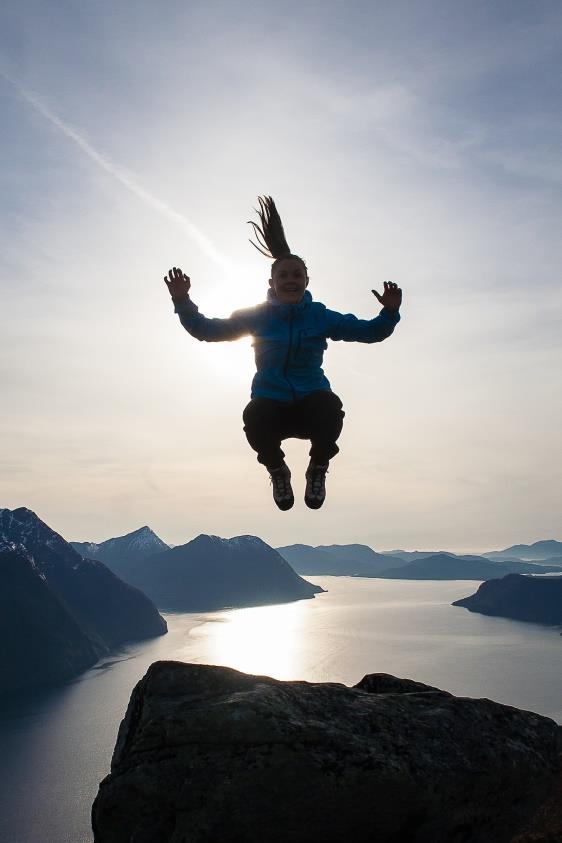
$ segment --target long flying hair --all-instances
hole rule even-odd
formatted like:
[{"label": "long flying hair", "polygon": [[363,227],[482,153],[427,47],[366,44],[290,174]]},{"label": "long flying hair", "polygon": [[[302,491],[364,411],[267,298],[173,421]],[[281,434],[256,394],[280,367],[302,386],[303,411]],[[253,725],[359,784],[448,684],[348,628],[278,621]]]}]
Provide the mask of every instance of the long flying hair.
[{"label": "long flying hair", "polygon": [[247,221],[253,228],[257,243],[250,239],[250,243],[262,254],[274,260],[272,270],[279,260],[290,257],[299,260],[306,270],[306,264],[300,256],[292,253],[286,239],[281,219],[277,210],[273,199],[269,196],[258,197],[259,209],[254,209],[260,218],[261,226],[252,221]]}]

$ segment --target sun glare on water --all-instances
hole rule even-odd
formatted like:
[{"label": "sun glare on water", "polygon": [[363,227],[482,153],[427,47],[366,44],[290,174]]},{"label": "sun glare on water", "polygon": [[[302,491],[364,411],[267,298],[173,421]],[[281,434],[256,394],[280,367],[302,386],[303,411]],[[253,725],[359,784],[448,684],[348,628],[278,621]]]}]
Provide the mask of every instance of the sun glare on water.
[{"label": "sun glare on water", "polygon": [[185,654],[187,660],[194,660],[190,649],[197,651],[197,661],[212,664],[228,666],[246,673],[272,676],[279,679],[295,679],[299,672],[299,641],[301,640],[306,600],[287,604],[226,611],[205,622],[191,631],[189,653]]}]

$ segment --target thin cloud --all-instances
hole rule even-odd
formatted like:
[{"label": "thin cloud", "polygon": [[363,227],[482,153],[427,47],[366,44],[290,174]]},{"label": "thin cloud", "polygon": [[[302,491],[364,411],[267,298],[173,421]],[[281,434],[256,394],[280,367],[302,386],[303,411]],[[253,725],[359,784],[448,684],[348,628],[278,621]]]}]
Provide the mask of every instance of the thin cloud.
[{"label": "thin cloud", "polygon": [[91,160],[101,169],[110,175],[134,195],[150,207],[175,223],[179,225],[207,256],[224,269],[229,268],[229,263],[219,252],[209,238],[184,216],[147,190],[119,166],[113,163],[100,153],[71,126],[60,118],[53,112],[33,93],[24,88],[7,74],[4,70],[0,69],[0,74],[17,92],[21,99],[29,105],[67,138],[75,143],[87,157]]}]

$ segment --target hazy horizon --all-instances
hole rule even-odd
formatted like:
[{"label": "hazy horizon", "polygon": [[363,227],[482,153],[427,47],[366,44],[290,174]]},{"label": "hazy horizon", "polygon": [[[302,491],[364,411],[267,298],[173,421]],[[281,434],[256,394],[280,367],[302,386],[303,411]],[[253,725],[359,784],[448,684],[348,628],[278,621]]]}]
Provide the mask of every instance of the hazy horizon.
[{"label": "hazy horizon", "polygon": [[[271,545],[363,543],[376,549],[415,548],[478,552],[560,536],[562,395],[561,84],[562,6],[554,2],[394,3],[338,2],[181,2],[123,4],[53,5],[11,1],[0,12],[0,99],[4,114],[0,249],[0,365],[3,412],[0,427],[0,507],[26,506],[70,541],[101,541],[149,525],[167,542],[178,544],[197,534],[258,535]],[[324,368],[347,413],[339,453],[331,465],[324,509],[312,513],[302,502],[307,445],[287,442],[297,501],[288,514],[275,509],[266,473],[245,441],[241,419],[254,369],[250,341],[200,345],[179,325],[162,278],[169,267],[180,265],[192,278],[192,298],[207,316],[221,316],[264,299],[270,264],[248,244],[251,209],[263,192],[275,196],[291,247],[307,258],[312,296],[334,309],[370,318],[380,310],[370,291],[393,279],[405,290],[401,321],[391,339],[377,345],[330,343]]]},{"label": "hazy horizon", "polygon": [[[124,533],[94,539],[90,537],[86,538],[70,537],[65,535],[61,536],[68,542],[90,542],[98,545],[106,541],[120,538],[148,527],[163,541],[170,546],[174,547],[188,543],[203,533],[199,532],[194,533],[177,542],[168,541],[159,531],[149,524],[144,524],[139,527]],[[435,552],[448,551],[460,554],[475,554],[504,549],[516,543],[496,548],[490,547],[455,548],[450,546],[430,547],[417,547],[413,548],[401,547],[372,547],[376,552],[423,551],[434,550]],[[250,534],[238,534],[230,536],[218,536],[224,539],[230,539],[242,535],[255,535],[273,547],[281,547],[296,544],[311,545],[297,539],[280,544],[275,544],[267,540],[264,536],[255,532]],[[367,544],[363,542],[345,542],[324,540],[313,546],[324,545]],[[553,537],[544,537],[542,541],[549,540],[562,541]],[[51,523],[47,525],[60,533]],[[217,536],[219,534],[211,532],[206,535]],[[35,513],[39,518],[41,513]],[[530,541],[523,544],[532,544]]]}]

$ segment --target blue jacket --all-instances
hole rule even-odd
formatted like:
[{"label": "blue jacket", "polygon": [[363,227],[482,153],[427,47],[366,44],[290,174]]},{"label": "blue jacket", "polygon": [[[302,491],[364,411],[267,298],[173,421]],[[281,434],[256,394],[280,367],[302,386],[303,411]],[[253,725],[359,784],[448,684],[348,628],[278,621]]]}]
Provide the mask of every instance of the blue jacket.
[{"label": "blue jacket", "polygon": [[399,313],[382,309],[378,316],[370,320],[362,320],[351,314],[343,314],[327,309],[324,304],[313,301],[310,292],[306,290],[300,302],[294,305],[280,303],[270,290],[265,302],[254,307],[236,311],[228,318],[208,318],[199,313],[197,306],[187,297],[176,304],[175,309],[184,328],[196,339],[211,342],[237,339],[246,335],[252,335],[257,371],[252,382],[251,397],[264,397],[284,402],[291,402],[318,390],[330,390],[330,384],[322,369],[323,354],[327,346],[326,339],[372,343],[382,341],[391,335],[400,317]]}]

